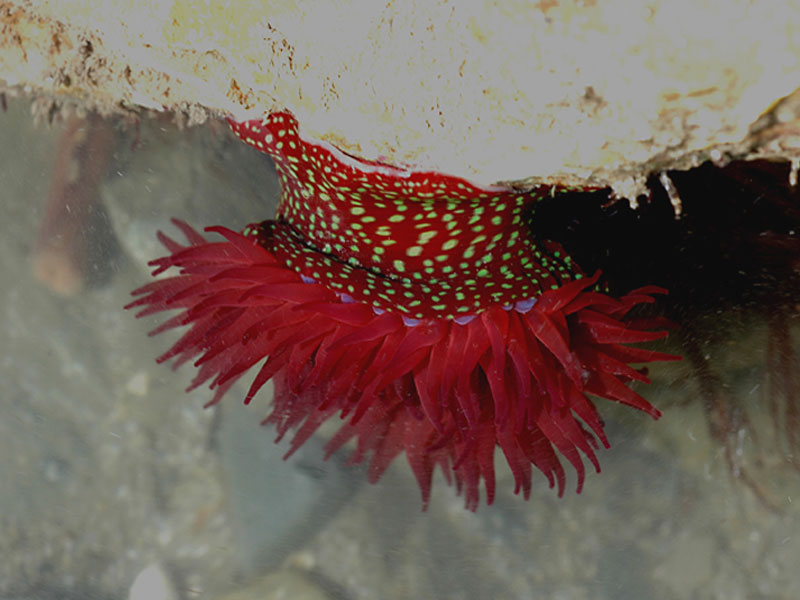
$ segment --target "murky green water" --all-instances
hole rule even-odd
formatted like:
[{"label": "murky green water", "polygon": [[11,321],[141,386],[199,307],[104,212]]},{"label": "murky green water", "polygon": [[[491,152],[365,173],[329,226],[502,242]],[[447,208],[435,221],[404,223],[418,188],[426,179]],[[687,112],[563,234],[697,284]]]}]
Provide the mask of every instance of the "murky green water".
[{"label": "murky green water", "polygon": [[[153,360],[171,339],[146,337],[157,320],[137,320],[123,309],[131,290],[149,279],[145,261],[160,252],[153,242],[156,229],[172,230],[168,219],[178,216],[198,227],[217,223],[239,228],[272,212],[278,191],[268,161],[232,138],[221,125],[181,131],[165,121],[147,120],[114,133],[113,153],[100,187],[101,205],[78,236],[89,243],[87,288],[70,298],[55,294],[33,276],[32,262],[59,143],[60,127],[34,126],[28,101],[12,100],[0,119],[0,231],[0,510],[0,598],[126,598],[140,575],[132,597],[140,598],[547,599],[795,598],[800,596],[799,471],[787,468],[780,452],[756,454],[753,430],[765,441],[774,436],[764,396],[765,323],[756,318],[743,324],[720,346],[705,348],[723,391],[747,405],[752,426],[733,447],[766,494],[766,503],[730,474],[723,448],[711,438],[695,373],[688,363],[654,371],[657,381],[645,393],[666,415],[657,423],[626,408],[601,404],[613,449],[600,455],[604,473],[589,477],[584,493],[557,499],[540,477],[528,503],[511,494],[512,480],[498,459],[498,496],[495,505],[471,514],[439,476],[429,510],[422,514],[417,486],[405,462],[398,460],[377,486],[366,485],[364,474],[335,459],[323,464],[319,442],[312,442],[287,463],[259,421],[267,414],[268,394],[262,393],[250,407],[241,406],[242,388],[234,388],[219,408],[203,410],[209,391],[183,392],[193,374],[188,367],[175,373]],[[723,314],[716,327],[727,328]]]}]

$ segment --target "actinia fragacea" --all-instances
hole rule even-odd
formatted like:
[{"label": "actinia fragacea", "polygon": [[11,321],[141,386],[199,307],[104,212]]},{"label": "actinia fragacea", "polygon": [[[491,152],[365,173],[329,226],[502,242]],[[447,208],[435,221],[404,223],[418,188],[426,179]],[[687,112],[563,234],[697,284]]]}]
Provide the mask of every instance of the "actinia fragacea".
[{"label": "actinia fragacea", "polygon": [[535,239],[529,227],[539,199],[557,190],[543,186],[527,193],[500,187],[480,187],[465,180],[434,172],[407,170],[356,159],[330,145],[302,138],[293,115],[276,111],[259,120],[230,124],[240,139],[273,157],[283,191],[276,218],[249,226],[240,233],[221,227],[207,228],[224,239],[210,242],[188,225],[176,222],[188,240],[187,246],[159,234],[170,254],[153,262],[156,275],[175,267],[178,272],[135,290],[138,317],[176,308],[180,311],[152,333],[188,325],[182,337],[158,361],[193,362],[198,369],[191,388],[210,383],[216,403],[239,377],[258,365],[246,402],[270,379],[275,386],[272,411],[265,421],[276,426],[279,438],[294,430],[288,455],[305,442],[323,422],[338,415],[344,423],[327,445],[329,455],[353,439],[352,463],[368,461],[369,481],[376,481],[396,456],[404,452],[427,503],[436,466],[457,485],[471,510],[479,505],[481,481],[489,504],[495,496],[494,455],[499,446],[513,473],[517,492],[529,497],[534,466],[562,493],[566,482],[561,456],[577,471],[578,492],[583,485],[586,459],[599,471],[596,448],[609,445],[591,395],[630,405],[657,418],[660,412],[626,384],[648,378],[629,364],[676,358],[627,344],[657,340],[667,334],[628,316],[634,306],[652,301],[659,288],[642,288],[615,299],[598,290],[598,274],[586,278],[557,243]]}]

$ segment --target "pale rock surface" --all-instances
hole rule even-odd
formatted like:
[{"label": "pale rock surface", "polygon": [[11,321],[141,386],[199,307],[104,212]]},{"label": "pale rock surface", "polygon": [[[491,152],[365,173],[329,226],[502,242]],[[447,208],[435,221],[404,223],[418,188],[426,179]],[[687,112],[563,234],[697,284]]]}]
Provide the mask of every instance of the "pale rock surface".
[{"label": "pale rock surface", "polygon": [[707,1],[671,0],[631,3],[626,0],[586,1],[478,1],[458,3],[436,0],[379,3],[368,0],[243,0],[233,3],[187,0],[56,0],[0,0],[0,82],[49,95],[69,95],[106,111],[134,111],[142,107],[177,112],[193,123],[214,115],[253,117],[273,108],[287,108],[297,115],[306,135],[330,141],[356,156],[464,176],[478,183],[550,181],[581,186],[610,184],[618,195],[634,199],[649,174],[690,167],[710,158],[720,163],[734,158],[797,157],[797,99],[791,94],[800,84],[800,12],[794,2],[765,5],[744,0]]}]

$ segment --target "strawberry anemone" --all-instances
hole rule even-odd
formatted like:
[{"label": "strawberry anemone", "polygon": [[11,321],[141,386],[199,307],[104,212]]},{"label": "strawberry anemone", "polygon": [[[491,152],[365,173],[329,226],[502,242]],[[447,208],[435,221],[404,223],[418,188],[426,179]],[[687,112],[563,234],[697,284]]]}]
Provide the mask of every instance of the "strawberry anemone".
[{"label": "strawberry anemone", "polygon": [[427,504],[436,467],[463,493],[468,509],[479,506],[481,481],[489,504],[495,497],[494,451],[499,447],[514,475],[516,492],[529,498],[534,466],[561,495],[566,484],[562,457],[576,469],[578,493],[585,479],[585,458],[599,472],[596,449],[610,446],[591,395],[626,404],[657,418],[661,413],[626,384],[631,381],[648,382],[645,372],[629,365],[675,357],[628,344],[662,339],[667,332],[653,330],[654,322],[629,317],[630,310],[665,291],[655,287],[641,288],[616,299],[600,291],[597,274],[587,278],[558,244],[533,238],[529,226],[539,199],[558,190],[543,186],[527,193],[499,187],[482,187],[445,174],[401,169],[356,159],[327,144],[302,138],[293,115],[276,111],[259,120],[229,123],[242,140],[273,157],[283,191],[276,218],[236,232],[219,226],[206,229],[222,237],[211,242],[185,223],[174,221],[187,239],[186,244],[158,234],[170,254],[152,262],[155,276],[174,268],[178,271],[133,291],[139,316],[179,309],[152,334],[183,326],[187,330],[159,360],[178,366],[192,360],[198,370],[190,389],[209,383],[215,404],[250,368],[258,367],[244,402],[248,403],[270,379],[274,385],[272,412],[264,421],[277,427],[278,439],[293,431],[288,457],[327,420],[338,417],[343,424],[326,446],[328,456],[352,441],[351,463],[368,463],[369,480],[375,482],[398,454],[404,453]]}]

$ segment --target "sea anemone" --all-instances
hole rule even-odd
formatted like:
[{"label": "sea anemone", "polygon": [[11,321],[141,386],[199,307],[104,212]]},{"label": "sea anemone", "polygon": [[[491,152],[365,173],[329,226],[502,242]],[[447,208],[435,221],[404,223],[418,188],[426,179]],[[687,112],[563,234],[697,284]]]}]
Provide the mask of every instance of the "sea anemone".
[{"label": "sea anemone", "polygon": [[534,466],[563,494],[566,481],[561,456],[576,469],[578,492],[585,481],[585,458],[599,471],[596,449],[609,445],[591,395],[626,404],[657,418],[661,413],[626,384],[631,381],[648,382],[645,372],[628,365],[676,358],[628,344],[662,339],[666,331],[652,331],[657,321],[630,317],[630,310],[665,291],[655,287],[640,288],[616,299],[602,292],[598,273],[587,278],[557,243],[535,239],[530,228],[539,199],[561,191],[548,186],[525,192],[502,187],[480,187],[463,179],[434,172],[408,170],[356,159],[327,144],[302,138],[293,115],[276,111],[263,119],[230,124],[238,137],[274,158],[283,191],[277,218],[249,226],[240,233],[218,226],[206,229],[222,236],[223,241],[209,241],[185,223],[175,221],[189,243],[185,245],[159,234],[170,254],[153,262],[156,276],[174,267],[179,271],[135,290],[138,317],[176,308],[180,311],[152,333],[188,325],[188,330],[159,360],[179,365],[192,359],[198,370],[190,388],[208,383],[215,393],[209,404],[217,403],[235,381],[261,362],[245,399],[247,403],[269,379],[274,382],[274,407],[264,422],[276,425],[279,439],[294,430],[287,457],[305,442],[323,422],[337,415],[344,423],[325,448],[330,455],[353,439],[352,463],[368,462],[369,481],[376,481],[396,456],[404,452],[427,505],[437,464],[463,495],[468,509],[479,506],[481,481],[489,504],[495,496],[494,454],[498,445],[513,473],[517,492],[529,497]]}]

